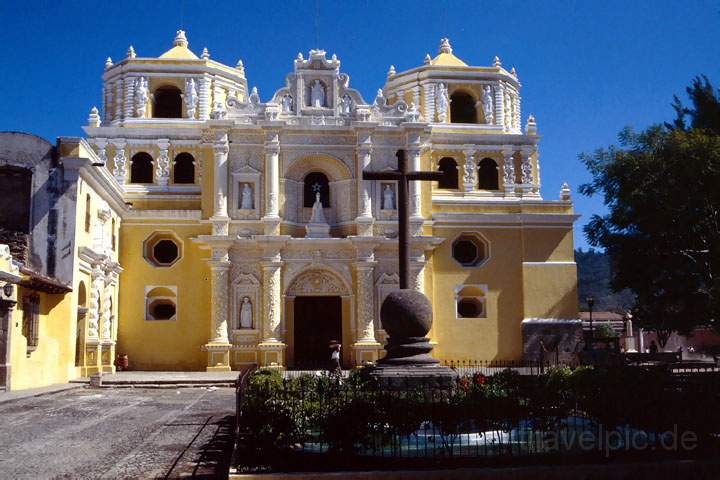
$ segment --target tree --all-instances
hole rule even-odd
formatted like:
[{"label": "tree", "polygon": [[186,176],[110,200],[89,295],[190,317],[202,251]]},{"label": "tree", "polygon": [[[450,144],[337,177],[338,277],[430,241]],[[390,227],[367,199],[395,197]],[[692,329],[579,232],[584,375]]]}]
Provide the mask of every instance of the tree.
[{"label": "tree", "polygon": [[584,230],[591,245],[605,248],[611,259],[613,272],[612,287],[616,292],[628,287],[635,295],[633,313],[640,326],[656,331],[662,347],[673,330],[685,335],[698,325],[718,326],[720,307],[720,97],[706,77],[697,77],[687,91],[693,107],[687,108],[675,97],[676,118],[672,124],[655,125],[638,134],[628,127],[619,134],[620,145],[598,150],[592,155],[579,155],[592,175],[592,181],[580,186],[580,193],[589,196],[601,193],[610,213],[604,216],[594,215]]}]

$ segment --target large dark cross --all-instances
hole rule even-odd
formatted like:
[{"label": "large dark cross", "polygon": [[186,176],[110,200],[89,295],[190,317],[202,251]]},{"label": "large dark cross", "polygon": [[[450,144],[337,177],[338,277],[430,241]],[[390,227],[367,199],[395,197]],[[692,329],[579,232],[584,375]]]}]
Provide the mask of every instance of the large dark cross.
[{"label": "large dark cross", "polygon": [[393,171],[377,172],[363,171],[363,180],[392,180],[397,181],[398,189],[397,199],[399,222],[399,283],[400,289],[408,289],[410,284],[410,250],[409,246],[410,230],[408,209],[409,199],[409,181],[437,181],[443,178],[445,172],[417,171],[408,171],[408,166],[404,150],[398,150],[396,154],[397,158],[397,169]]}]

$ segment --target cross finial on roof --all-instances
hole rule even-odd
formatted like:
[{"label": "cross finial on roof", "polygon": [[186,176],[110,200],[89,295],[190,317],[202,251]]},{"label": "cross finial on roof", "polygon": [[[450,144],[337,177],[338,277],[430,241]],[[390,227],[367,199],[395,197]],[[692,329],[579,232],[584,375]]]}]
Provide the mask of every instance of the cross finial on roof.
[{"label": "cross finial on roof", "polygon": [[440,43],[439,52],[440,53],[452,54],[452,48],[450,42],[448,38],[442,38]]},{"label": "cross finial on roof", "polygon": [[173,45],[176,46],[180,46],[187,47],[188,45],[188,41],[184,30],[178,30],[174,39]]}]

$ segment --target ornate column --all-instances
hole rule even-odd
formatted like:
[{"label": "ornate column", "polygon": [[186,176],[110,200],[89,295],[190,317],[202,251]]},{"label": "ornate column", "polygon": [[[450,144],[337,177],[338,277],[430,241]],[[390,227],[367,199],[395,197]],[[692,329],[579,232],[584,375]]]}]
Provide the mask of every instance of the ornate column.
[{"label": "ornate column", "polygon": [[114,121],[118,121],[122,119],[123,107],[123,83],[121,80],[117,80],[115,83],[116,92],[114,101],[115,109]]},{"label": "ornate column", "polygon": [[159,139],[157,143],[159,151],[155,173],[158,185],[164,187],[168,186],[170,174],[170,162],[168,154],[168,151],[170,143],[168,139]]},{"label": "ornate column", "polygon": [[283,314],[281,274],[282,263],[279,246],[270,246],[266,248],[263,256],[263,260],[260,264],[262,271],[263,283],[262,288],[263,318],[261,331],[262,341],[258,344],[259,356],[259,363],[264,366],[281,367],[284,363],[284,352],[286,345],[283,341],[282,322]]},{"label": "ornate column", "polygon": [[413,251],[413,256],[411,260],[411,288],[421,293],[425,294],[425,281],[424,276],[426,261],[424,253],[421,249],[421,251]]},{"label": "ornate column", "polygon": [[104,165],[107,163],[107,153],[106,149],[108,144],[107,138],[95,138],[95,144],[97,147],[97,155]]},{"label": "ornate column", "polygon": [[[410,197],[411,201],[410,210],[410,217],[413,218],[422,220],[421,189],[421,181],[412,181],[410,184]],[[420,163],[421,155],[422,150],[418,144],[408,148],[408,153],[412,172],[413,171],[421,171]]]},{"label": "ornate column", "polygon": [[265,170],[266,186],[265,215],[263,219],[266,235],[279,235],[280,231],[279,202],[279,186],[280,182],[279,161],[280,146],[279,141],[279,131],[275,130],[266,131],[265,154]]},{"label": "ornate column", "polygon": [[123,105],[124,105],[123,114],[124,118],[126,119],[135,117],[134,93],[135,87],[135,81],[137,77],[126,76],[124,80],[125,88],[125,93]]},{"label": "ornate column", "polygon": [[533,152],[533,147],[521,147],[520,153],[521,155],[521,188],[524,194],[532,191],[534,183],[533,166],[531,160],[531,156]]},{"label": "ornate column", "polygon": [[373,223],[371,190],[372,182],[367,180],[362,180],[362,171],[369,169],[372,157],[372,139],[370,130],[364,131],[360,130],[358,133],[357,158],[358,157],[356,177],[358,180],[358,214],[356,221],[358,228],[358,235],[363,236],[373,236]]},{"label": "ornate column", "polygon": [[203,74],[203,77],[198,81],[199,85],[199,105],[198,107],[199,111],[198,120],[208,120],[211,109],[211,93],[210,88],[211,80],[209,74]]},{"label": "ornate column", "polygon": [[464,192],[470,192],[477,189],[478,180],[477,179],[477,166],[475,158],[475,151],[472,149],[465,149],[465,161],[463,177]]},{"label": "ornate column", "polygon": [[116,150],[114,158],[114,163],[113,174],[115,178],[120,185],[124,185],[127,174],[127,161],[125,149],[126,145],[126,141],[123,138],[112,142]]},{"label": "ornate column", "polygon": [[516,181],[516,177],[514,161],[514,150],[510,147],[504,147],[502,151],[503,159],[503,174],[504,192],[505,196],[515,196]]},{"label": "ornate column", "polygon": [[231,264],[229,260],[227,246],[213,246],[212,259],[208,261],[211,271],[211,283],[212,299],[210,341],[203,347],[208,353],[207,371],[230,371],[230,345],[228,333],[229,278],[229,271]]},{"label": "ornate column", "polygon": [[228,168],[227,161],[229,150],[229,145],[227,133],[223,131],[216,131],[213,144],[215,188],[215,201],[213,217],[211,219],[213,227],[213,235],[227,235],[229,219],[227,211]]},{"label": "ornate column", "polygon": [[374,303],[374,270],[377,263],[374,258],[374,249],[377,244],[367,237],[353,239],[357,250],[357,258],[353,265],[355,273],[355,291],[356,317],[355,322],[356,328],[355,341],[352,347],[354,354],[354,363],[358,365],[377,361],[379,352],[382,346],[376,339],[375,334]]},{"label": "ornate column", "polygon": [[505,122],[504,113],[504,92],[505,88],[503,83],[501,81],[494,90],[494,115],[495,125],[504,126]]},{"label": "ornate column", "polygon": [[85,375],[91,375],[101,371],[101,356],[102,352],[100,342],[100,322],[103,320],[101,311],[103,299],[101,296],[104,289],[104,273],[99,264],[94,264],[91,275],[89,298],[89,309],[87,315],[87,333],[85,343]]},{"label": "ornate column", "polygon": [[112,121],[113,109],[113,87],[111,83],[105,83],[103,88],[104,92],[104,100],[103,119],[103,123],[107,124]]}]

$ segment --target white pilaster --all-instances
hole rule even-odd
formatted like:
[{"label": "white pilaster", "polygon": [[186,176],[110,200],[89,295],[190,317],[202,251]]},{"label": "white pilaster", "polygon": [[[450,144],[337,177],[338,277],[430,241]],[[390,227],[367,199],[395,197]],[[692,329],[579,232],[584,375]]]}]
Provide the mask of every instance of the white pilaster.
[{"label": "white pilaster", "polygon": [[495,120],[495,125],[503,126],[505,124],[504,111],[504,94],[505,88],[504,84],[500,81],[494,90],[495,94],[495,106],[495,110],[494,114]]},{"label": "white pilaster", "polygon": [[[410,195],[411,203],[410,214],[411,218],[422,219],[421,190],[421,181],[412,181],[410,184]],[[420,171],[421,149],[419,146],[411,146],[408,150],[411,171]]]},{"label": "white pilaster", "polygon": [[123,114],[124,118],[133,118],[135,113],[134,98],[135,83],[136,77],[127,76],[124,80],[125,87],[124,108]]},{"label": "white pilaster", "polygon": [[521,175],[522,191],[525,193],[529,193],[534,189],[535,181],[533,173],[533,167],[531,159],[531,156],[534,150],[532,147],[522,147],[520,151],[521,159]]},{"label": "white pilaster", "polygon": [[266,184],[265,215],[263,219],[265,226],[265,235],[275,235],[279,234],[280,217],[279,216],[279,186],[280,182],[279,161],[280,146],[279,141],[279,133],[277,130],[267,131],[265,146],[265,172]]},{"label": "white pilaster", "polygon": [[282,261],[278,259],[261,262],[263,277],[263,304],[264,320],[262,329],[263,343],[277,344],[282,343],[281,334],[282,305],[281,290],[281,271]]},{"label": "white pilaster", "polygon": [[209,115],[211,110],[211,93],[210,89],[211,79],[208,74],[204,74],[202,78],[198,80],[199,96],[199,120],[205,120],[209,119]]},{"label": "white pilaster", "polygon": [[122,100],[123,96],[123,84],[121,80],[117,80],[115,83],[116,92],[114,101],[115,111],[115,116],[114,120],[122,120],[122,112],[123,104]]},{"label": "white pilaster", "polygon": [[210,261],[212,293],[212,305],[211,316],[212,318],[209,344],[229,344],[228,329],[229,277],[228,273],[231,265],[227,258],[227,250],[223,251],[215,251],[213,255],[214,259]]},{"label": "white pilaster", "polygon": [[215,172],[215,198],[214,213],[212,219],[214,235],[227,235],[228,231],[228,224],[229,220],[227,210],[228,170],[227,160],[229,151],[228,137],[226,132],[216,132],[215,138],[213,144],[213,149]]}]

